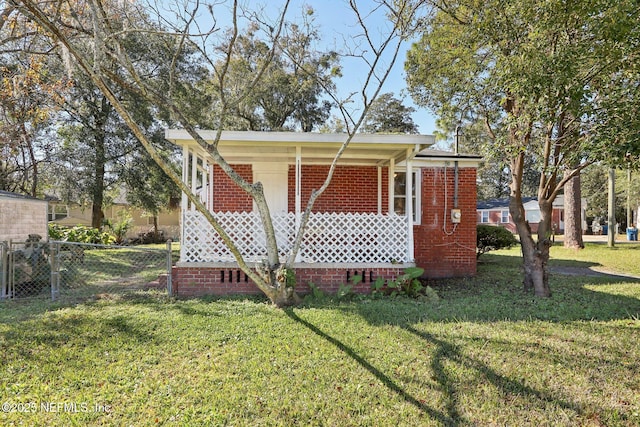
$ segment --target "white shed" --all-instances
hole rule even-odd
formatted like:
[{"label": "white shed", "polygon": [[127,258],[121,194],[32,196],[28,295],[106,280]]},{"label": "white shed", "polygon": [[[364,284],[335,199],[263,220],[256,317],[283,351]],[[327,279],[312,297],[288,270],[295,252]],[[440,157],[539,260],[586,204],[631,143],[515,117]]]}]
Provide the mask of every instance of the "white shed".
[{"label": "white shed", "polygon": [[48,205],[47,201],[28,196],[18,194],[0,190],[0,241],[6,241],[10,240],[19,241],[26,241],[30,234],[37,234],[41,236],[43,240],[47,240],[48,234],[47,215]]}]

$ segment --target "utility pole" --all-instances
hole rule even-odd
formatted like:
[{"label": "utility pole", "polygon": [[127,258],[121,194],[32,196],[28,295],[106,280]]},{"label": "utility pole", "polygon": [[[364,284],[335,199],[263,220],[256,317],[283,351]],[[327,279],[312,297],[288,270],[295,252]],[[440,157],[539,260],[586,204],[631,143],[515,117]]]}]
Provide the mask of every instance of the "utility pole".
[{"label": "utility pole", "polygon": [[608,177],[608,246],[611,247],[615,246],[615,169],[611,168],[610,167]]},{"label": "utility pole", "polygon": [[631,169],[628,165],[627,170],[627,190],[626,194],[627,198],[626,204],[627,218],[627,228],[631,227],[631,224],[633,224],[633,215],[631,207]]}]

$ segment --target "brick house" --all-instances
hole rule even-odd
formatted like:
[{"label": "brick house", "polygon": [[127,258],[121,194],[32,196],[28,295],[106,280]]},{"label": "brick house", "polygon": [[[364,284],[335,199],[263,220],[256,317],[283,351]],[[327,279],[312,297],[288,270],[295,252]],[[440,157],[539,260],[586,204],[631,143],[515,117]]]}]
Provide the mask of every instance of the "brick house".
[{"label": "brick house", "polygon": [[[477,223],[481,224],[498,225],[506,228],[513,233],[517,232],[515,225],[509,212],[509,198],[505,199],[497,199],[486,201],[480,201],[477,205]],[[533,233],[537,232],[540,219],[540,209],[536,198],[533,197],[523,198],[523,204],[525,211],[525,217],[529,224]],[[552,223],[557,234],[564,234],[564,195],[558,195],[553,202],[552,213]],[[586,219],[586,200],[582,198],[581,221],[583,230],[587,230]]]},{"label": "brick house", "polygon": [[[314,206],[295,265],[298,288],[301,293],[307,291],[309,281],[330,293],[357,274],[364,279],[355,291],[366,292],[377,277],[393,278],[410,266],[423,267],[427,277],[437,278],[474,275],[476,271],[476,171],[480,157],[429,150],[434,142],[433,136],[413,135],[372,135],[358,134],[341,157],[330,185]],[[273,220],[281,257],[285,258],[292,244],[299,218],[312,191],[320,186],[339,147],[347,136],[340,134],[277,132],[238,132],[224,131],[218,146],[220,152],[239,174],[250,182],[262,182]],[[230,234],[248,263],[258,263],[264,256],[264,233],[251,199],[230,180],[203,149],[184,130],[168,130],[165,137],[183,149],[183,181],[194,191]],[[191,295],[260,292],[238,268],[233,258],[210,225],[183,194],[181,221],[181,258],[173,270],[172,281],[174,291],[178,296]],[[201,135],[207,140],[213,140],[215,132],[202,130]]]}]

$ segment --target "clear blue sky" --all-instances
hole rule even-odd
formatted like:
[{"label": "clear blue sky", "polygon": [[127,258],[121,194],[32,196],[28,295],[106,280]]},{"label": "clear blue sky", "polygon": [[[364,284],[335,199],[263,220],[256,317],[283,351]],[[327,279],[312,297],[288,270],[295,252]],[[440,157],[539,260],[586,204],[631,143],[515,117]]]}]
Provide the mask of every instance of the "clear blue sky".
[{"label": "clear blue sky", "polygon": [[[348,6],[347,0],[293,0],[289,13],[289,18],[293,19],[300,16],[303,5],[309,5],[315,10],[315,21],[321,31],[323,42],[331,49],[344,50],[345,38],[352,43],[352,36],[362,31],[356,26],[355,16]],[[381,93],[393,92],[397,98],[403,99],[405,105],[410,106],[416,109],[412,116],[414,121],[418,126],[420,134],[432,134],[436,128],[434,115],[428,110],[415,105],[408,94],[404,92],[406,88],[404,65],[406,50],[410,47],[410,43],[406,43],[393,68],[392,73],[386,81]],[[362,87],[362,80],[364,76],[363,65],[352,60],[343,60],[343,77],[336,81],[339,93],[344,95]],[[378,35],[385,31],[386,21],[383,15],[379,14],[375,16],[368,16],[368,29],[372,35]],[[358,6],[363,12],[374,6],[375,2],[367,0],[358,0]]]}]

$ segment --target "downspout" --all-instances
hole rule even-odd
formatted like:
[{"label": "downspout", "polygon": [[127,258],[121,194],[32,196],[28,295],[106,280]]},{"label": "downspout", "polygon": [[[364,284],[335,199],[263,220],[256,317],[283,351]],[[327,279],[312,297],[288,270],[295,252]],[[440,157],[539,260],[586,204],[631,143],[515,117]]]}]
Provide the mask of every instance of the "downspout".
[{"label": "downspout", "polygon": [[[458,209],[458,180],[459,182],[458,171],[459,165],[457,159],[454,163],[454,209]],[[455,149],[454,153],[457,158],[459,155],[459,144],[460,128],[460,124],[456,125],[455,145]]]},{"label": "downspout", "polygon": [[458,174],[458,170],[459,166],[458,165],[458,160],[454,161],[454,209],[458,209],[458,183],[459,179]]},{"label": "downspout", "polygon": [[[454,186],[453,207],[450,212],[448,212],[447,203],[447,168],[448,162],[446,162],[444,167],[445,191],[445,198],[443,218],[443,224],[442,228],[444,233],[448,236],[452,235],[456,230],[457,226],[461,221],[461,212],[459,208],[459,202],[458,198],[459,190],[459,164],[458,160],[454,160]],[[460,125],[459,123],[456,127],[455,134],[454,155],[457,159],[459,156],[459,147]],[[450,215],[450,219],[453,224],[453,230],[450,232],[447,231],[447,215]]]}]

